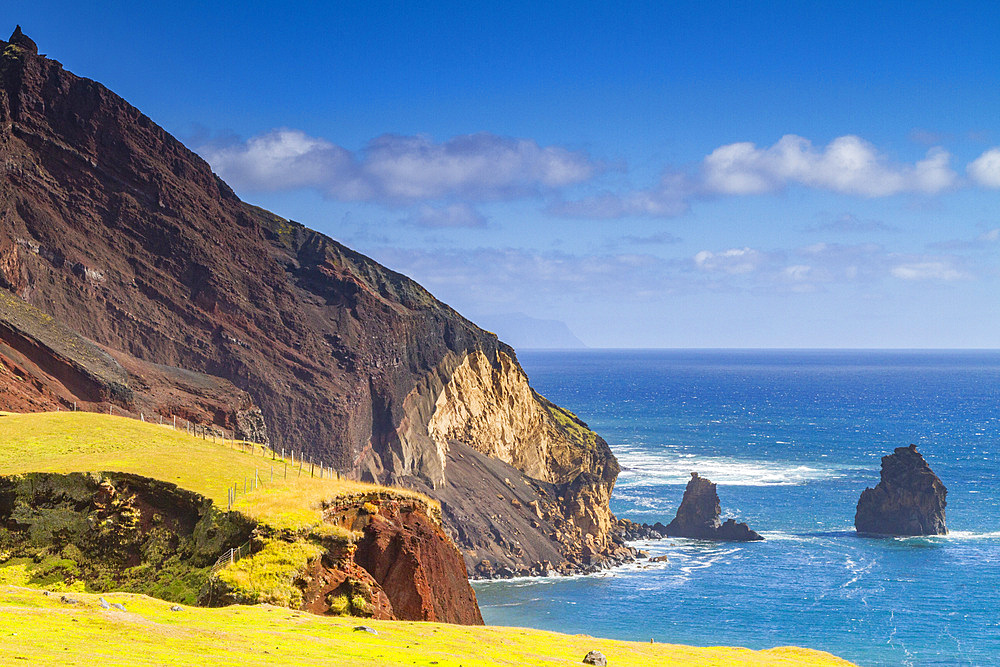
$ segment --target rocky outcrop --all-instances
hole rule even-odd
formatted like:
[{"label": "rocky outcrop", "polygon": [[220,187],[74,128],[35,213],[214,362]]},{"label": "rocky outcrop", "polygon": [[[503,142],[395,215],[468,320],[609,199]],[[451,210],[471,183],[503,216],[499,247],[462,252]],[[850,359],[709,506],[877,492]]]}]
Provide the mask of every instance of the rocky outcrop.
[{"label": "rocky outcrop", "polygon": [[[461,556],[441,527],[439,507],[423,499],[386,490],[340,498],[324,509],[322,526],[296,535],[261,527],[254,534],[250,550],[255,554],[235,566],[243,573],[220,571],[210,582],[201,600],[208,605],[273,603],[317,613],[415,621],[433,621],[482,626],[483,622],[475,595],[469,583]],[[289,563],[283,576],[260,585],[244,583],[276,561]]]},{"label": "rocky outcrop", "polygon": [[884,456],[881,461],[881,479],[875,488],[866,488],[862,493],[858,502],[855,520],[856,529],[859,533],[877,535],[942,535],[947,533],[945,514],[947,489],[912,443],[907,447],[897,447],[891,455]]},{"label": "rocky outcrop", "polygon": [[[157,414],[179,409],[174,398],[186,392],[202,405],[185,371],[216,378],[248,396],[247,405],[259,409],[271,447],[309,454],[356,478],[387,483],[405,483],[467,506],[477,501],[483,484],[448,468],[457,443],[514,468],[525,485],[552,485],[536,511],[509,506],[479,532],[478,542],[464,542],[455,514],[445,509],[446,530],[460,542],[469,565],[480,562],[470,552],[502,555],[515,569],[539,566],[506,548],[511,544],[553,542],[546,559],[556,565],[612,562],[624,553],[607,503],[619,468],[607,445],[579,420],[533,393],[513,350],[433,297],[419,285],[319,233],[241,201],[203,160],[106,87],[66,72],[58,62],[41,56],[19,31],[0,47],[0,221],[0,289],[31,305],[116,360],[130,378],[127,386]],[[33,395],[29,357],[13,377],[25,377],[18,404],[41,408],[76,394],[46,385]],[[225,428],[241,422],[239,405],[227,405],[217,419],[209,409],[193,409],[190,418]],[[523,533],[511,532],[509,524],[522,525]]]},{"label": "rocky outcrop", "polygon": [[396,618],[408,620],[435,621],[482,626],[483,621],[474,593],[471,588],[463,560],[438,523],[433,522],[427,514],[410,503],[395,501],[374,506],[357,545],[354,560],[372,576],[386,593]]},{"label": "rocky outcrop", "polygon": [[692,477],[686,487],[681,504],[674,519],[668,525],[656,524],[652,527],[664,535],[700,539],[730,541],[757,541],[763,539],[759,534],[749,528],[746,523],[736,523],[734,519],[729,519],[724,523],[720,522],[721,507],[716,484],[705,478],[700,477],[696,472],[691,472]]}]

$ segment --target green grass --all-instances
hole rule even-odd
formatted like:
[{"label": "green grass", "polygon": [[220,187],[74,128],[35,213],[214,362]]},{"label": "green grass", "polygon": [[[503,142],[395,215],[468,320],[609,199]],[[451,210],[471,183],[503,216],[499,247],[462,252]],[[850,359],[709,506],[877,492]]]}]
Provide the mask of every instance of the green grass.
[{"label": "green grass", "polygon": [[[211,440],[205,440],[172,428],[118,416],[81,412],[11,414],[0,416],[0,476],[36,472],[66,473],[75,472],[125,472],[170,482],[211,499],[219,508],[226,509],[228,502],[228,489],[235,484],[240,489],[234,509],[277,530],[303,531],[321,525],[323,503],[348,495],[375,492],[384,492],[423,499],[434,509],[438,504],[413,492],[340,479],[310,478],[308,464],[299,471],[299,465],[262,455],[260,448],[252,455]],[[261,484],[256,491],[243,494],[243,480],[253,480],[256,472]]]},{"label": "green grass", "polygon": [[96,595],[72,594],[79,604],[61,603],[59,594],[45,595],[42,591],[0,585],[0,614],[5,620],[0,632],[0,663],[7,665],[119,664],[125,655],[129,665],[277,665],[338,664],[356,667],[435,665],[442,667],[484,667],[488,665],[512,665],[563,666],[578,665],[589,650],[601,650],[612,667],[684,665],[848,665],[829,654],[797,648],[780,648],[763,651],[729,648],[699,648],[675,645],[626,642],[518,628],[456,626],[436,623],[364,620],[364,624],[377,629],[378,635],[353,631],[358,619],[318,616],[267,605],[251,607],[237,605],[219,609],[184,608],[179,612],[170,611],[170,604],[144,596],[106,593],[107,601],[124,603],[127,612],[101,609]]},{"label": "green grass", "polygon": [[297,609],[302,604],[302,591],[294,585],[294,581],[310,562],[323,554],[323,549],[316,544],[300,541],[271,541],[266,544],[262,550],[221,570],[218,575],[219,581],[230,589],[241,603],[267,603]]}]

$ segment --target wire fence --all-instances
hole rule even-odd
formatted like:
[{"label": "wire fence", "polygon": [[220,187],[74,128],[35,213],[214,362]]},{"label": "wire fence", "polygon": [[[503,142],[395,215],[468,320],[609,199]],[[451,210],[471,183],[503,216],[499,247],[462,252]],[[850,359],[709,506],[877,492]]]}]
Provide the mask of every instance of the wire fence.
[{"label": "wire fence", "polygon": [[[219,444],[252,456],[259,456],[264,461],[270,458],[270,469],[267,475],[267,485],[273,484],[277,475],[280,480],[287,480],[289,476],[325,479],[341,479],[341,474],[331,465],[299,450],[274,449],[264,442],[237,438],[235,432],[213,424],[209,425],[195,423],[185,418],[174,415],[165,416],[160,414],[147,415],[143,412],[135,413],[109,403],[108,414],[120,416],[183,431],[192,436]],[[228,487],[228,511],[232,511],[238,497],[257,490],[266,485],[259,468],[255,468],[253,477],[245,476]],[[72,402],[72,411],[78,411],[77,402]]]},{"label": "wire fence", "polygon": [[232,564],[247,556],[251,555],[252,551],[252,542],[248,541],[238,547],[232,548],[221,556],[211,568],[211,575],[215,575],[219,571],[227,566]]}]

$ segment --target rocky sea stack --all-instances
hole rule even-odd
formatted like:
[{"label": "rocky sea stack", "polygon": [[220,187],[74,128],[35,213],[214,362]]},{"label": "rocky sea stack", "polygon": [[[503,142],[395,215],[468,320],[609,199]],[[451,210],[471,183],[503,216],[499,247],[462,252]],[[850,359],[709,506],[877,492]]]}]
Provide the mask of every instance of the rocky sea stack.
[{"label": "rocky sea stack", "polygon": [[875,488],[866,488],[862,493],[857,506],[855,521],[856,530],[862,534],[885,535],[940,535],[947,534],[945,515],[947,489],[916,448],[913,444],[906,447],[897,447],[893,454],[882,457],[881,480]]},{"label": "rocky sea stack", "polygon": [[667,536],[728,541],[758,541],[764,539],[758,533],[750,529],[746,523],[736,523],[734,519],[729,519],[724,523],[720,523],[721,506],[717,491],[717,485],[706,478],[701,477],[695,472],[691,472],[692,479],[687,484],[681,504],[674,519],[665,528],[658,524],[653,528]]}]

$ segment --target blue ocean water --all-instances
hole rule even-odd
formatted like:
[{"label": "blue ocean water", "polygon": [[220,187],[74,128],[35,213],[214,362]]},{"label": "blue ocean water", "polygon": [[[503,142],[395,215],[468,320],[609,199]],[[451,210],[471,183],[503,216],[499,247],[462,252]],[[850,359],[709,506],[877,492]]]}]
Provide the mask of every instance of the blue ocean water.
[{"label": "blue ocean water", "polygon": [[[703,645],[739,645],[757,649],[791,644],[829,651],[862,665],[1000,665],[1000,351],[533,351],[518,354],[536,390],[579,415],[608,441],[623,467],[611,504],[614,513],[637,521],[666,523],[674,514],[692,470],[717,482],[724,515],[746,521],[766,537],[764,543],[732,544],[675,539],[640,544],[653,555],[668,555],[667,563],[639,563],[591,576],[476,583],[475,587],[487,624],[525,626],[623,639]],[[948,488],[947,537],[863,539],[854,534],[853,518],[860,491],[878,482],[881,456],[913,442]]]}]

